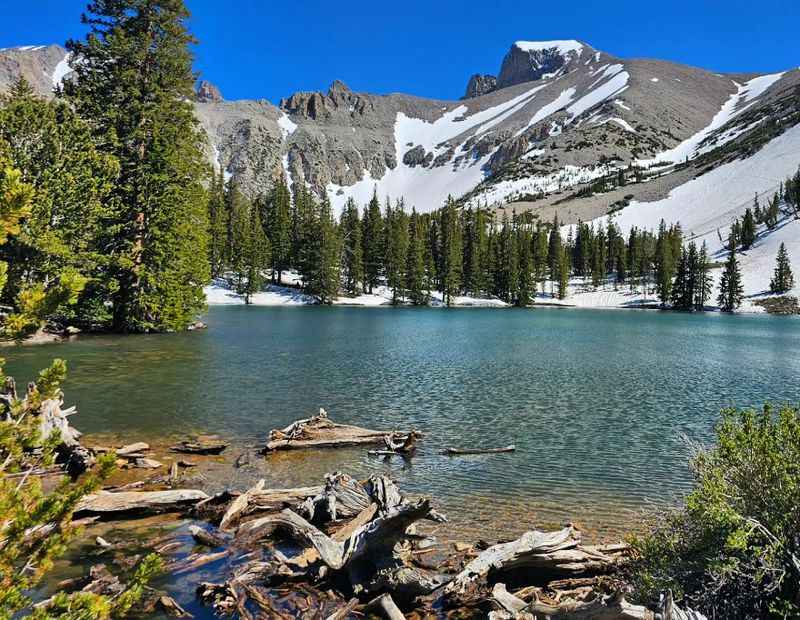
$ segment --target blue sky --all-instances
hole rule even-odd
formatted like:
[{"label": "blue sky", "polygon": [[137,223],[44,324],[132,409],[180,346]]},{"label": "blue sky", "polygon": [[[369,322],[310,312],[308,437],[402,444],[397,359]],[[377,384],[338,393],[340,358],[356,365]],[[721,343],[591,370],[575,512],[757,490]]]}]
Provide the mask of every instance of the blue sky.
[{"label": "blue sky", "polygon": [[[196,50],[196,70],[219,86],[227,99],[265,98],[275,102],[297,90],[325,90],[333,79],[342,79],[355,90],[379,93],[398,92],[451,100],[461,96],[471,73],[496,73],[505,52],[514,40],[581,39],[603,51],[623,57],[643,57],[665,59],[719,71],[771,72],[800,65],[797,30],[800,19],[800,0],[668,0],[663,2],[574,0],[543,2],[500,0],[410,0],[366,2],[336,2],[316,0],[186,0],[193,14],[191,28],[201,43]],[[84,33],[78,19],[86,0],[0,0],[0,47],[58,42]]]}]

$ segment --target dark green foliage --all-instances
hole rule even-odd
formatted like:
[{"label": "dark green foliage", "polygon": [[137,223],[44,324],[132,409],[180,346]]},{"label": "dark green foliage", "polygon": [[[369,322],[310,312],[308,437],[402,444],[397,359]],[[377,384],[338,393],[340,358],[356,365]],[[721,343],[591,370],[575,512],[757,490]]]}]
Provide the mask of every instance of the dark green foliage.
[{"label": "dark green foliage", "polygon": [[781,243],[776,258],[776,264],[773,277],[770,283],[770,292],[775,293],[784,293],[790,290],[794,287],[794,277],[791,268],[789,257],[784,243]]},{"label": "dark green foliage", "polygon": [[349,295],[355,295],[362,290],[364,279],[364,263],[362,239],[362,228],[358,208],[352,199],[348,199],[340,223],[342,239],[342,265],[344,289]]},{"label": "dark green foliage", "polygon": [[285,182],[282,178],[277,181],[267,200],[265,219],[267,232],[271,248],[271,255],[272,281],[278,284],[282,283],[282,272],[287,269],[290,263],[292,246],[291,198],[290,193]]},{"label": "dark green foliage", "polygon": [[209,193],[209,259],[211,276],[215,278],[223,275],[225,267],[229,259],[228,253],[229,247],[230,214],[226,201],[226,194],[223,174],[221,170],[218,175],[214,175]]},{"label": "dark green foliage", "polygon": [[430,288],[428,272],[425,259],[425,242],[426,238],[424,220],[413,210],[409,222],[409,242],[406,266],[406,289],[410,302],[414,305],[424,305],[428,303],[430,296]]},{"label": "dark green foliage", "polygon": [[461,290],[462,266],[462,238],[459,214],[452,199],[448,198],[447,204],[440,212],[441,230],[440,283],[444,304],[449,307],[453,302],[452,298]]},{"label": "dark green foliage", "polygon": [[751,209],[747,208],[743,217],[741,227],[740,238],[742,249],[745,250],[749,249],[755,241],[756,235],[756,225],[755,218]]},{"label": "dark green foliage", "polygon": [[310,210],[313,214],[307,238],[307,249],[308,257],[303,275],[306,292],[316,297],[320,303],[329,304],[334,300],[339,290],[340,277],[341,246],[336,224],[333,219],[330,203],[326,197],[317,205],[312,199]]},{"label": "dark green foliage", "polygon": [[384,225],[379,202],[375,192],[366,209],[362,222],[363,231],[362,239],[364,254],[364,269],[365,273],[364,292],[372,293],[374,289],[378,285],[384,260]]},{"label": "dark green foliage", "polygon": [[188,46],[195,41],[185,28],[189,15],[182,0],[104,0],[91,3],[83,20],[91,32],[84,41],[71,41],[66,45],[73,56],[74,77],[64,84],[64,94],[78,113],[90,123],[100,147],[119,161],[119,175],[113,189],[114,199],[103,221],[103,245],[116,286],[111,294],[114,329],[131,332],[160,331],[185,328],[205,306],[202,288],[210,277],[207,253],[207,193],[204,186],[208,172],[202,149],[203,140],[190,102],[193,95],[192,57]]},{"label": "dark green foliage", "polygon": [[691,464],[695,485],[681,508],[656,516],[649,532],[632,540],[639,557],[632,570],[636,592],[642,602],[655,602],[660,591],[670,589],[689,606],[704,613],[710,618],[741,620],[800,618],[800,438],[800,413],[796,407],[785,406],[777,412],[767,405],[762,411],[726,409],[716,428],[716,446],[698,451]]},{"label": "dark green foliage", "polygon": [[717,300],[718,305],[723,312],[733,312],[741,304],[743,292],[740,269],[736,257],[735,251],[731,251],[725,265],[720,282],[720,291]]},{"label": "dark green foliage", "polygon": [[406,297],[404,288],[406,280],[407,255],[409,243],[408,228],[408,216],[404,211],[402,202],[399,202],[394,209],[387,207],[385,222],[386,239],[385,248],[385,262],[384,269],[387,284],[392,292],[392,304],[398,304]]}]

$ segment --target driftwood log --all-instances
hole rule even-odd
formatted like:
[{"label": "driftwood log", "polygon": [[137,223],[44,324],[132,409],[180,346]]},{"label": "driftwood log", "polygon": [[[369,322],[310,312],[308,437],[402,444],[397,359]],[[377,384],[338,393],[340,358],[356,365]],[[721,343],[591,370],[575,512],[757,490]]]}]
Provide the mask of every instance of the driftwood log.
[{"label": "driftwood log", "polygon": [[[320,409],[320,413],[310,418],[298,420],[284,428],[272,430],[269,435],[269,439],[263,451],[265,453],[281,450],[295,450],[313,448],[331,448],[384,443],[384,437],[391,436],[393,442],[405,443],[408,439],[412,432],[403,432],[369,429],[351,425],[339,424],[332,421],[324,409]],[[422,435],[416,433],[416,439]]]},{"label": "driftwood log", "polygon": [[76,515],[88,515],[93,514],[110,515],[115,513],[144,512],[148,513],[172,511],[185,508],[209,497],[201,490],[183,489],[155,491],[137,491],[115,492],[102,491],[83,497],[74,510]]},{"label": "driftwood log", "polygon": [[479,449],[466,449],[452,448],[452,447],[445,449],[442,453],[446,455],[456,456],[457,455],[468,455],[491,454],[497,454],[514,452],[516,448],[513,444],[508,446],[499,448]]}]

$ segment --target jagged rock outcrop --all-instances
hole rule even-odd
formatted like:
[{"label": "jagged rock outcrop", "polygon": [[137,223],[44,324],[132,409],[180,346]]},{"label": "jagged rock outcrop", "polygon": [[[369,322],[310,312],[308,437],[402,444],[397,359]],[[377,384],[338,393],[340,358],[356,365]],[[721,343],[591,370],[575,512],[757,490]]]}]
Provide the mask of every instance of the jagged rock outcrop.
[{"label": "jagged rock outcrop", "polygon": [[484,95],[494,91],[497,87],[497,77],[490,74],[475,74],[469,78],[464,99],[468,99]]},{"label": "jagged rock outcrop", "polygon": [[403,163],[408,166],[411,167],[421,166],[428,167],[433,159],[433,153],[429,152],[426,152],[425,148],[421,145],[417,145],[406,152],[403,158]]},{"label": "jagged rock outcrop", "polygon": [[497,81],[497,88],[502,88],[526,82],[538,80],[547,75],[553,75],[564,72],[569,65],[586,53],[595,53],[589,47],[575,41],[524,42],[520,41],[514,44],[504,58]]},{"label": "jagged rock outcrop", "polygon": [[206,80],[202,80],[198,85],[196,98],[198,102],[208,103],[209,102],[220,102],[224,100],[221,92],[217,86]]}]

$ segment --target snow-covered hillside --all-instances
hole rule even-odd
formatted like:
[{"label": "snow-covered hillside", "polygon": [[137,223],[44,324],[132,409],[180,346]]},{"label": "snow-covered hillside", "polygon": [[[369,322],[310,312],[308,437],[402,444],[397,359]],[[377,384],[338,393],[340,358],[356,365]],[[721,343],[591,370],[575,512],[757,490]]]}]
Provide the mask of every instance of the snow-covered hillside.
[{"label": "snow-covered hillside", "polygon": [[[715,260],[723,260],[727,253],[724,249],[724,241],[733,220],[742,216],[746,208],[752,206],[755,194],[764,206],[786,178],[795,174],[800,164],[800,125],[796,125],[771,141],[752,156],[723,165],[674,189],[666,199],[648,203],[632,202],[629,206],[611,216],[625,234],[633,227],[656,230],[662,218],[667,224],[680,223],[687,240],[695,240],[698,245],[705,242]],[[743,276],[745,295],[750,296],[765,293],[768,288],[780,242],[785,243],[792,261],[793,272],[800,274],[800,221],[787,216],[776,230],[769,231],[764,227],[760,228],[757,240],[753,247],[739,255]],[[594,221],[596,225],[605,226],[608,215]]]}]

